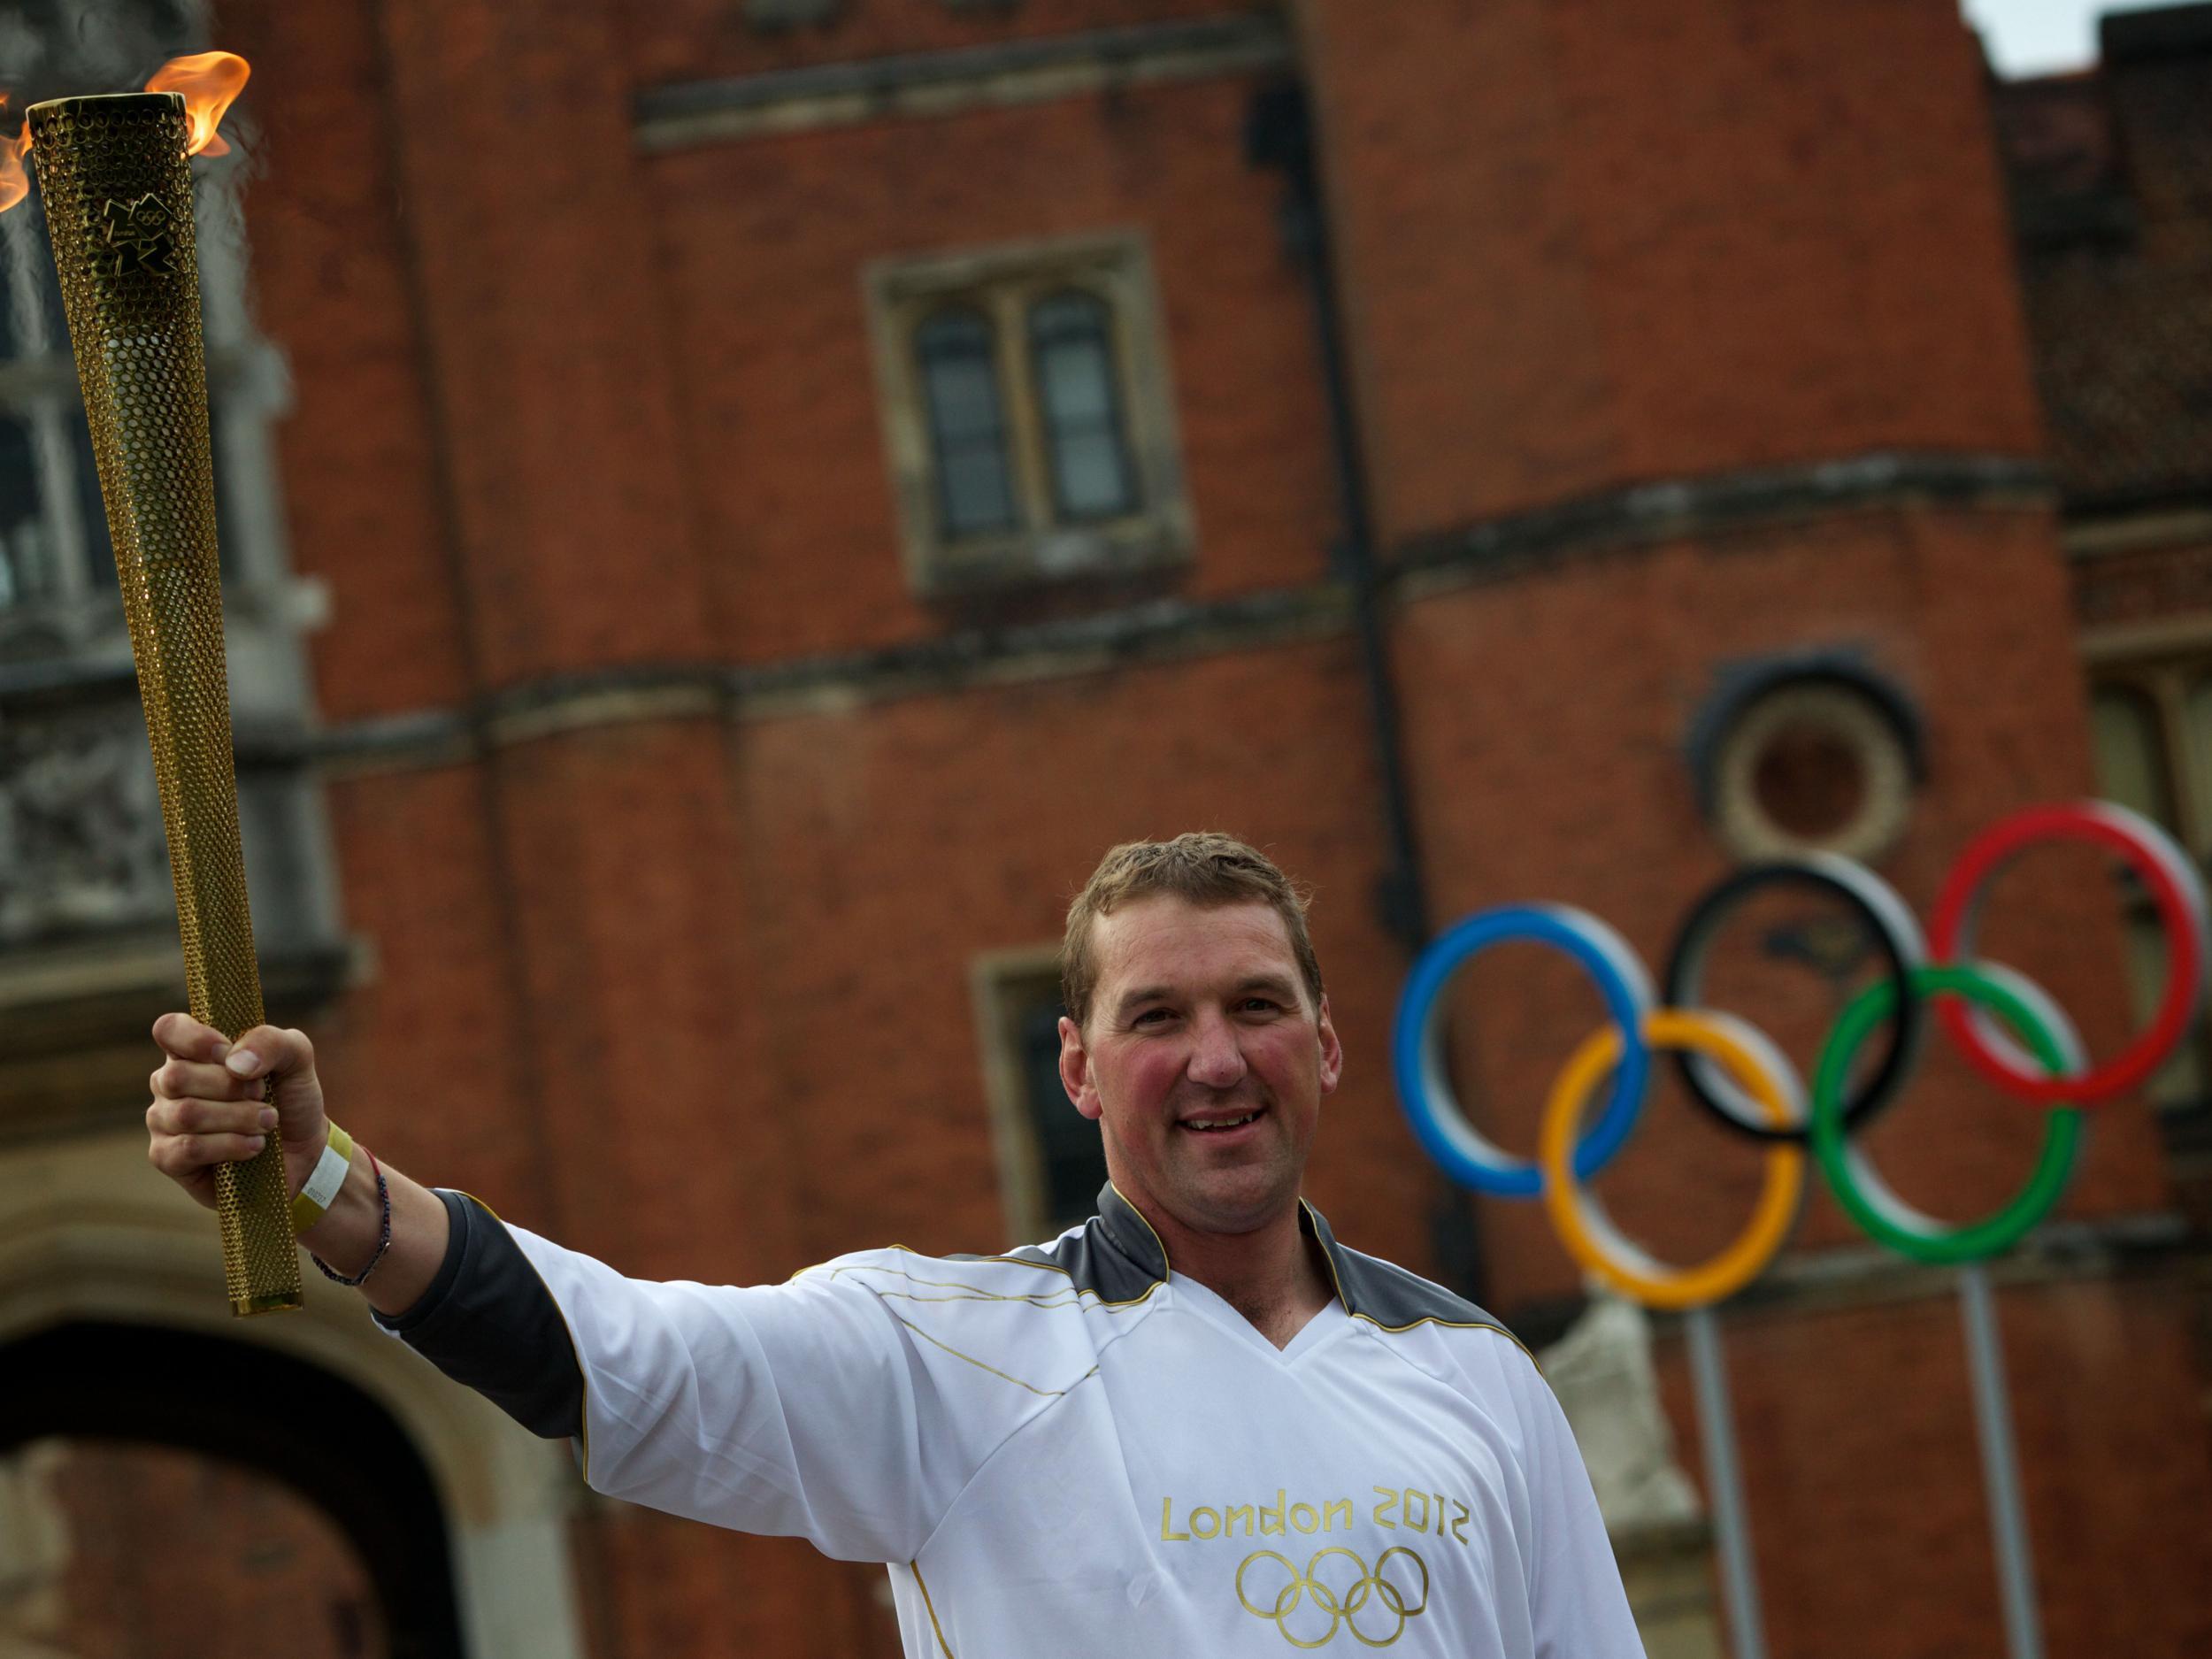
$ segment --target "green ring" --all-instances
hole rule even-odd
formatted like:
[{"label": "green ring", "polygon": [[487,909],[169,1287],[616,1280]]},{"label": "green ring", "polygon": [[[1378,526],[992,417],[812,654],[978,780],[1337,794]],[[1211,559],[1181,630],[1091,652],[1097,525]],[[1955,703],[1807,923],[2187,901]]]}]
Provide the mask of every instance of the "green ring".
[{"label": "green ring", "polygon": [[[1978,1222],[1952,1228],[1923,1215],[1889,1189],[1870,1164],[1847,1142],[1841,1112],[1845,1079],[1856,1053],[1873,1028],[1888,1016],[1896,994],[1892,981],[1884,979],[1868,987],[1843,1011],[1818,1057],[1812,1087],[1810,1147],[1824,1177],[1843,1208],[1870,1236],[1900,1254],[1928,1264],[1955,1264],[1994,1256],[2017,1241],[2055,1207],[2070,1176],[2080,1141],[2083,1112],[2069,1105],[2052,1108],[2039,1163],[2021,1192],[2000,1211]],[[2025,1040],[2032,1054],[2055,1075],[2066,1071],[2069,1062],[2057,1037],[2036,1010],[2004,985],[1969,964],[1919,967],[1909,977],[1910,992],[1917,996],[1953,994],[1992,1010]]]}]

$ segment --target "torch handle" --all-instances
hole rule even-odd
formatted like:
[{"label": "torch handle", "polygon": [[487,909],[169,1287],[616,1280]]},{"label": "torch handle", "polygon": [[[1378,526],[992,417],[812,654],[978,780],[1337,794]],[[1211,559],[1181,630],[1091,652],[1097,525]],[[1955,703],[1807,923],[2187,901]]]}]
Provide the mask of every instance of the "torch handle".
[{"label": "torch handle", "polygon": [[[264,1018],[237,813],[191,184],[183,100],[167,93],[71,98],[33,105],[27,117],[128,623],[171,859],[190,1007],[195,1017],[234,1039]],[[273,1133],[255,1158],[216,1169],[227,1287],[234,1313],[250,1314],[301,1306],[301,1285],[280,1141]]]}]

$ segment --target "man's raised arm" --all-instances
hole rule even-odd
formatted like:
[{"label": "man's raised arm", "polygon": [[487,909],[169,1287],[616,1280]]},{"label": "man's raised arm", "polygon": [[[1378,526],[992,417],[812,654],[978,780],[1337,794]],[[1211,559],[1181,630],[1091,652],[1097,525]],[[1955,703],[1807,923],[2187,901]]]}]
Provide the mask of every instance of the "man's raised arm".
[{"label": "man's raised arm", "polygon": [[356,1286],[391,1331],[455,1380],[477,1390],[534,1432],[549,1439],[580,1437],[586,1432],[585,1372],[560,1309],[514,1235],[480,1205],[459,1194],[433,1191],[379,1162],[331,1125],[308,1039],[299,1031],[257,1026],[234,1045],[188,1016],[173,1013],[156,1022],[154,1036],[167,1057],[151,1077],[149,1159],[204,1204],[214,1203],[213,1165],[255,1153],[273,1120],[280,1129],[298,1237],[334,1279]]},{"label": "man's raised arm", "polygon": [[[301,1032],[260,1025],[235,1043],[185,1014],[172,1012],[156,1021],[152,1035],[166,1057],[149,1079],[153,1098],[147,1113],[150,1162],[211,1210],[216,1202],[212,1171],[217,1164],[253,1156],[272,1127],[281,1134],[288,1194],[297,1195],[323,1156],[331,1129],[309,1039]],[[359,1289],[373,1308],[390,1317],[413,1307],[436,1278],[446,1256],[450,1220],[440,1196],[387,1164],[381,1168],[391,1206],[391,1241]],[[357,1274],[376,1257],[384,1230],[376,1171],[366,1150],[357,1147],[342,1185],[320,1219],[299,1236],[303,1244],[342,1277]],[[264,1086],[273,1080],[273,1097],[264,1102]]]},{"label": "man's raised arm", "polygon": [[[149,1161],[207,1206],[214,1203],[213,1165],[257,1151],[272,1110],[282,1134],[288,1191],[331,1202],[298,1236],[334,1277],[354,1278],[385,1327],[454,1380],[477,1391],[539,1436],[575,1440],[595,1490],[745,1531],[802,1536],[841,1559],[910,1561],[980,1464],[1028,1413],[1048,1408],[1061,1394],[998,1386],[954,1416],[947,1404],[974,1394],[975,1361],[922,1340],[878,1293],[905,1283],[906,1258],[895,1252],[862,1253],[874,1271],[806,1273],[786,1284],[746,1287],[638,1279],[498,1218],[471,1197],[426,1187],[381,1165],[391,1214],[388,1245],[376,1166],[366,1147],[313,1179],[333,1135],[310,1041],[299,1032],[257,1026],[230,1046],[217,1031],[173,1012],[154,1026],[165,1059],[151,1077]],[[1087,1349],[1070,1374],[1095,1361]]]}]

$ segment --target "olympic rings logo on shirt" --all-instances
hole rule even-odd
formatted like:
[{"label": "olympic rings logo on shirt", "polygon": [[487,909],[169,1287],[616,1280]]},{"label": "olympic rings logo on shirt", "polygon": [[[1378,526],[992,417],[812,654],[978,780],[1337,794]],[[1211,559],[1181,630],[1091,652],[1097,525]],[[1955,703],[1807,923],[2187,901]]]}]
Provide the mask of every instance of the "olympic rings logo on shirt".
[{"label": "olympic rings logo on shirt", "polygon": [[[1340,1545],[1317,1550],[1302,1572],[1287,1556],[1266,1548],[1247,1556],[1236,1570],[1235,1588],[1239,1602],[1252,1615],[1272,1621],[1289,1645],[1304,1650],[1325,1646],[1345,1626],[1361,1644],[1375,1648],[1393,1644],[1402,1634],[1408,1622],[1425,1609],[1430,1590],[1430,1572],[1419,1554],[1404,1546],[1392,1546],[1379,1556],[1371,1572],[1359,1554]],[[1248,1596],[1245,1582],[1246,1571],[1260,1562],[1277,1563],[1291,1577],[1276,1594],[1271,1608],[1257,1605]],[[1318,1636],[1297,1634],[1292,1628],[1291,1618],[1308,1600],[1329,1618],[1327,1627]],[[1386,1573],[1394,1557],[1404,1556],[1419,1573],[1418,1596],[1409,1601],[1408,1588],[1393,1582]],[[1371,1598],[1393,1621],[1386,1634],[1371,1634],[1357,1620]],[[1339,1587],[1323,1582],[1323,1563],[1340,1556],[1357,1575]],[[1371,1615],[1370,1624],[1380,1630],[1380,1619]]]},{"label": "olympic rings logo on shirt", "polygon": [[[2084,1110],[2140,1085],[2183,1040],[2203,997],[2211,926],[2202,878],[2170,836],[2138,814],[2105,802],[2037,806],[2001,821],[1969,844],[1940,887],[1929,942],[1899,895],[1866,867],[1837,856],[1813,855],[1749,866],[1719,884],[1692,909],[1667,965],[1662,1002],[1632,947],[1602,920],[1562,905],[1510,905],[1479,911],[1441,934],[1414,964],[1396,1014],[1392,1058],[1399,1098],[1425,1150],[1458,1183],[1494,1196],[1540,1198],[1569,1254],[1617,1290],[1649,1306],[1686,1310],[1721,1300],[1749,1282],[1784,1246],[1802,1199],[1807,1148],[1846,1211],[1875,1240],[1920,1262],[1958,1264],[2005,1250],[2042,1219],[2062,1195],[2078,1150]],[[2167,940],[2167,983],[2147,1024],[2116,1056],[2093,1066],[2065,1013],[2024,975],[1972,956],[1982,895],[1993,876],[2032,845],[2078,841],[2115,852],[2139,878]],[[1534,1161],[1506,1153],[1470,1123],[1451,1089],[1444,1062],[1445,987],[1481,950],[1511,940],[1561,949],[1592,976],[1611,1018],[1569,1056],[1548,1098]],[[1848,1137],[1901,1094],[1917,1056],[1932,1003],[1936,1023],[1977,1071],[2001,1091],[2051,1108],[2037,1166],[2019,1194],[1994,1215],[1956,1226],[1924,1216],[1893,1192]],[[1655,1050],[1671,1051],[1691,1098],[1763,1149],[1766,1175],[1747,1229],[1715,1258],[1689,1269],[1659,1264],[1615,1228],[1584,1186],[1618,1153],[1639,1122]],[[1810,890],[1842,902],[1869,931],[1886,972],[1843,1009],[1819,1052],[1809,1090],[1770,1040],[1739,1018],[1697,1006],[1709,950],[1728,915],[1755,894],[1775,887]],[[1877,1025],[1887,1024],[1886,1047],[1855,1083],[1852,1068]],[[1586,1131],[1585,1107],[1609,1071],[1610,1092]]]}]

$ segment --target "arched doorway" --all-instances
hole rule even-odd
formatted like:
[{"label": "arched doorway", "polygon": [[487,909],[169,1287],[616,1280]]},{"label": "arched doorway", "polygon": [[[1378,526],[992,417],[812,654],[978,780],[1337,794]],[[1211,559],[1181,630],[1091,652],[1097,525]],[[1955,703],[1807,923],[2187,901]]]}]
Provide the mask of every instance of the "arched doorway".
[{"label": "arched doorway", "polygon": [[[93,1594],[103,1552],[114,1552],[138,1587],[153,1576],[173,1644],[158,1626],[124,1631],[118,1622],[142,1622],[128,1597],[111,1596],[101,1608],[56,1609],[57,1633],[84,1632],[69,1648],[90,1652],[95,1631],[117,1651],[234,1652],[265,1645],[272,1620],[312,1633],[311,1648],[341,1659],[388,1654],[395,1659],[461,1659],[464,1650],[446,1520],[427,1467],[401,1426],[372,1398],[337,1375],[275,1349],[179,1328],[73,1320],[0,1347],[0,1459],[39,1441],[50,1476],[84,1481],[69,1509],[97,1532],[69,1546],[91,1556],[65,1578],[70,1594]],[[225,1465],[278,1482],[302,1504],[257,1481],[219,1479]]]}]

